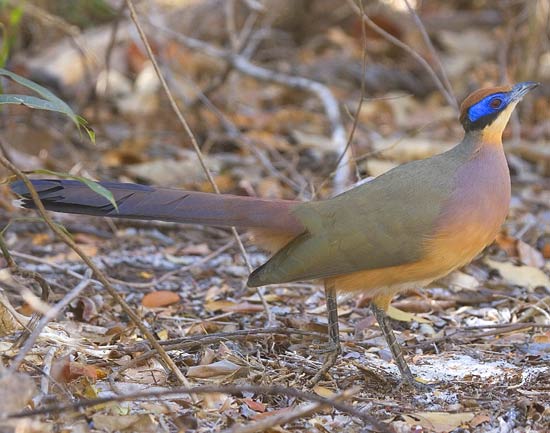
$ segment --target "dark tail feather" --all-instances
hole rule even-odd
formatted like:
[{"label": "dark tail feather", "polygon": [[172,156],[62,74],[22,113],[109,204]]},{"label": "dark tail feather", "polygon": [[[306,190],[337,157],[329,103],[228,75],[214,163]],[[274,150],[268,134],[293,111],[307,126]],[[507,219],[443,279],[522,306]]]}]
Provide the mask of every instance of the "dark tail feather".
[{"label": "dark tail feather", "polygon": [[[73,180],[32,180],[33,185],[37,191],[46,209],[59,212],[136,219],[158,220],[171,222],[192,223],[217,226],[259,227],[296,235],[304,231],[303,226],[293,214],[291,209],[299,202],[283,200],[267,200],[256,198],[223,194],[224,195],[186,191],[169,188],[159,188],[129,183],[97,182],[112,193],[117,204],[118,212],[107,199],[93,191],[81,182]],[[30,208],[35,207],[26,187],[20,180],[11,184],[12,190],[22,198],[21,203],[23,207]]]}]

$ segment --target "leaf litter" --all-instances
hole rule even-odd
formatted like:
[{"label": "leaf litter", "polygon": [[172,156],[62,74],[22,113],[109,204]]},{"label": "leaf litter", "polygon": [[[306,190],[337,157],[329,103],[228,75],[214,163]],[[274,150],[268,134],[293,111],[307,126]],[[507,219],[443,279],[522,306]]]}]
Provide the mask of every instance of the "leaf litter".
[{"label": "leaf litter", "polygon": [[[400,387],[397,369],[368,307],[368,299],[341,298],[340,325],[344,351],[329,376],[312,391],[329,399],[345,389],[360,389],[345,401],[386,422],[396,432],[547,432],[550,424],[549,309],[550,209],[547,155],[548,131],[530,119],[528,105],[522,112],[521,142],[508,146],[513,182],[512,210],[498,241],[471,264],[419,292],[405,293],[395,298],[391,315],[415,375],[436,387],[430,392],[418,392]],[[68,228],[166,348],[192,385],[278,385],[301,390],[321,365],[326,322],[323,293],[315,282],[278,285],[267,289],[266,298],[276,323],[269,323],[258,295],[244,284],[248,272],[227,230],[151,222],[107,221],[85,217],[55,215]],[[336,160],[325,120],[316,98],[275,84],[258,83],[233,71],[210,96],[243,134],[236,138],[223,129],[221,120],[204,107],[188,110],[189,119],[209,155],[207,161],[226,192],[281,198],[310,197],[311,185],[319,198],[332,194],[330,178]],[[193,154],[182,147],[180,131],[156,89],[155,80],[147,87],[147,61],[128,33],[129,21],[121,22],[116,70],[126,79],[109,83],[123,95],[113,104],[106,95],[94,108],[105,126],[94,149],[71,147],[46,123],[38,141],[31,130],[7,123],[6,130],[20,163],[66,172],[74,168],[99,178],[141,182],[208,190]],[[7,379],[10,399],[0,396],[0,412],[14,412],[30,405],[171,389],[177,384],[119,308],[96,283],[47,326],[17,375]],[[54,424],[60,429],[90,431],[235,431],[249,423],[302,411],[306,414],[270,431],[364,432],[358,419],[331,408],[317,408],[313,414],[295,397],[247,392],[237,396],[213,393],[193,399],[188,394],[98,405],[73,416],[46,414],[33,419],[35,432]],[[370,66],[387,72],[373,89],[393,88],[367,95],[353,145],[362,177],[380,175],[397,164],[442,152],[461,138],[455,117],[431,85],[421,86],[422,77],[413,61],[374,35],[368,35]],[[326,76],[342,104],[353,107],[361,94],[342,77],[353,75],[362,53],[361,35],[352,13],[347,16],[351,26],[325,13],[307,21],[307,38],[274,3],[272,14],[280,14],[275,39],[261,46],[257,60],[275,58],[265,66],[283,70],[296,63],[298,72],[319,79]],[[35,222],[18,222],[5,233],[6,242],[19,266],[44,276],[53,288],[52,304],[83,278],[85,268],[70,251]],[[436,27],[430,30],[438,39],[451,80],[461,96],[471,88],[499,81],[499,64],[478,65],[479,55],[497,58],[491,25],[455,30]],[[223,61],[207,62],[203,56],[165,39],[175,83],[188,103],[196,94],[185,75],[203,84],[221,75]],[[28,277],[0,281],[10,305],[2,300],[0,354],[5,365],[17,353],[23,329],[14,313],[31,312],[20,289],[33,286]],[[200,4],[161,11],[184,33],[194,32],[213,44],[226,39],[224,23],[200,30],[189,24],[189,16],[203,13]],[[391,9],[375,18],[415,46],[414,33],[402,13]],[[63,71],[36,56],[31,64],[60,76],[69,97],[77,98],[84,79],[63,78]],[[537,120],[548,118],[547,96],[535,98]],[[0,213],[4,222],[17,215],[6,193]],[[267,255],[247,244],[251,263],[258,266]],[[304,45],[292,46],[278,41],[279,33],[296,36]],[[441,22],[454,6],[441,4],[431,11]],[[424,94],[408,96],[407,76],[417,77],[413,89]],[[55,48],[77,57],[63,38]],[[209,8],[208,18],[225,22],[217,8]],[[460,10],[479,18],[492,9]],[[106,41],[112,25],[94,30]],[[271,165],[249,149],[252,142]],[[82,33],[94,47],[97,34]],[[81,155],[104,164],[82,163]],[[256,332],[272,328],[280,330],[269,335]],[[525,43],[519,31],[514,46]],[[8,428],[24,428],[15,421]],[[283,333],[293,328],[303,334]]]}]

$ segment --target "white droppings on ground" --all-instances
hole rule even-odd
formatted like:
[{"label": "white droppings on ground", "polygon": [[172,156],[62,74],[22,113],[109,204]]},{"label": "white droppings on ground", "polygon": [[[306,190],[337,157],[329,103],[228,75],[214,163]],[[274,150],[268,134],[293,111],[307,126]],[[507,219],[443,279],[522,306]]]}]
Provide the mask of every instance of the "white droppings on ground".
[{"label": "white droppings on ground", "polygon": [[[463,380],[473,380],[480,379],[495,383],[505,379],[507,383],[517,385],[533,380],[543,372],[550,370],[550,367],[533,367],[517,366],[503,360],[489,361],[478,360],[468,355],[448,354],[422,356],[415,365],[410,365],[413,374],[418,378],[429,383]],[[377,367],[395,376],[400,376],[397,367],[382,360],[373,354],[367,355],[368,361]],[[510,380],[512,376],[517,376],[517,380]]]}]

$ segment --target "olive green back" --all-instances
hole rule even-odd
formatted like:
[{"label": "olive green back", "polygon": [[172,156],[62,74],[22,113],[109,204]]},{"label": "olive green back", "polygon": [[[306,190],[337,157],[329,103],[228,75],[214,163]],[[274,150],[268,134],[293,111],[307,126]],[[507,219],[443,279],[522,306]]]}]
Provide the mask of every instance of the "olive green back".
[{"label": "olive green back", "polygon": [[461,143],[449,151],[428,159],[416,161],[402,165],[373,180],[328,200],[298,204],[293,212],[307,230],[274,255],[270,260],[251,274],[248,284],[252,286],[329,277],[364,270],[388,267],[417,261],[423,257],[424,240],[432,234],[443,206],[452,194],[455,174],[460,166],[466,162],[476,147],[477,136],[467,136]]}]

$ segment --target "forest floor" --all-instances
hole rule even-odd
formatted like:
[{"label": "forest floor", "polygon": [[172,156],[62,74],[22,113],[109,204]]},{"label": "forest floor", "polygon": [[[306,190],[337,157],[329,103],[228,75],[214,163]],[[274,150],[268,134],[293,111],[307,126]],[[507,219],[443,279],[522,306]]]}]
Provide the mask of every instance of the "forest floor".
[{"label": "forest floor", "polygon": [[[369,307],[368,295],[339,297],[339,316],[342,353],[328,375],[311,389],[306,385],[322,364],[327,322],[323,288],[316,282],[290,283],[261,289],[266,306],[256,290],[245,286],[249,272],[231,230],[151,221],[146,222],[53,214],[168,352],[190,387],[213,387],[203,394],[172,393],[182,383],[163,363],[134,323],[72,250],[35,218],[36,214],[13,207],[7,187],[3,190],[0,213],[4,242],[15,264],[0,269],[0,368],[8,370],[28,340],[22,324],[31,329],[37,324],[29,318],[61,301],[77,286],[83,291],[41,332],[14,375],[0,375],[0,414],[47,407],[48,413],[0,422],[0,431],[180,431],[245,433],[251,431],[364,432],[368,431],[509,433],[550,432],[550,161],[548,149],[550,104],[547,85],[527,99],[504,137],[513,184],[510,214],[497,240],[470,264],[423,289],[396,296],[389,313],[414,375],[434,387],[424,392],[400,385],[399,373]],[[352,11],[309,21],[311,34],[303,37],[299,25],[275,8],[279,21],[258,15],[255,33],[275,22],[269,37],[256,46],[250,62],[327,85],[342,108],[341,122],[349,133],[361,93],[362,38],[366,38],[370,71],[378,68],[381,74],[367,77],[352,148],[356,163],[337,169],[333,124],[326,120],[326,107],[314,92],[283,83],[268,83],[226,66],[223,59],[205,55],[206,47],[193,50],[150,23],[145,27],[170,74],[169,79],[222,192],[288,199],[323,198],[351,186],[354,172],[361,178],[379,175],[398,164],[437,154],[462,139],[457,114],[409,55],[374,34],[362,35],[360,21]],[[102,54],[127,82],[118,77],[98,100],[86,99],[86,78],[67,77],[67,66],[80,57],[63,37],[45,39],[15,57],[21,64],[53,74],[65,98],[75,103],[97,132],[95,147],[52,115],[15,107],[3,120],[2,148],[17,166],[26,170],[44,168],[105,180],[129,181],[207,191],[211,190],[186,137],[158,83],[128,17],[122,19],[113,52],[104,53],[114,25],[110,23],[82,31],[81,42],[93,46],[100,39]],[[508,39],[511,65],[523,61],[514,46],[526,44],[522,26],[497,10],[473,8],[459,12],[475,17],[468,28],[440,30],[435,23],[453,11],[442,5],[421,15],[431,36],[435,38],[456,93],[462,97],[475,88],[499,81],[502,72],[497,43],[489,38],[476,43],[476,33]],[[191,17],[205,13],[180,7],[172,16],[161,8],[164,25],[198,37],[215,47],[225,46],[226,20],[222,6],[195,30]],[[387,11],[376,19],[428,58],[408,12]],[[242,237],[252,268],[268,258],[243,231]],[[74,411],[63,405],[100,398],[107,400]],[[254,12],[238,9],[235,20],[240,25]],[[209,102],[202,105],[197,88],[209,88]],[[550,84],[550,68],[534,78]],[[493,60],[480,66],[478,60],[488,52]],[[158,393],[149,398],[137,395],[144,391]],[[100,76],[106,69],[100,66],[91,73]],[[503,32],[518,25],[518,34]],[[51,57],[62,51],[70,58]]]}]

